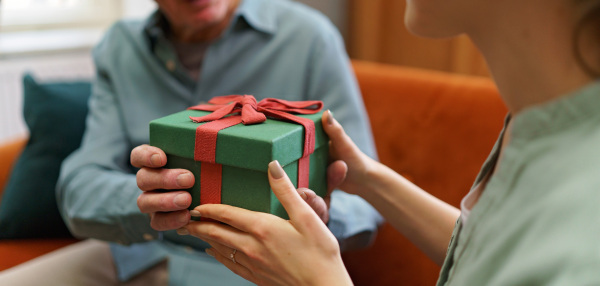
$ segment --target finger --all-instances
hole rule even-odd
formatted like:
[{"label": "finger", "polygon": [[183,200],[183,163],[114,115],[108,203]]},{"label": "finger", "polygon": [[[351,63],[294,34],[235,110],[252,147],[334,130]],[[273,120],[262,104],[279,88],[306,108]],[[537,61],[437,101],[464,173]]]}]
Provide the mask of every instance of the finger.
[{"label": "finger", "polygon": [[[200,216],[204,218],[207,218],[222,222],[234,228],[243,232],[250,232],[254,230],[257,222],[262,220],[269,216],[276,218],[275,216],[264,213],[256,212],[228,205],[220,204],[206,204],[196,207],[194,210],[199,212]],[[199,227],[203,224],[193,224],[194,226],[198,225],[197,234],[201,234],[207,236],[210,229],[205,228],[210,224],[206,223],[203,227]],[[191,229],[189,233],[193,233]],[[232,247],[234,245],[227,244]],[[223,226],[219,224],[214,225]]]},{"label": "finger", "polygon": [[136,147],[131,151],[130,158],[131,165],[138,168],[147,167],[153,167],[151,168],[161,167],[165,165],[167,161],[166,154],[159,148],[145,144]]},{"label": "finger", "polygon": [[306,202],[314,211],[321,219],[325,223],[327,223],[329,218],[328,206],[324,200],[324,199],[319,196],[313,191],[309,189],[303,188],[299,188],[297,191]]},{"label": "finger", "polygon": [[235,263],[227,256],[225,256],[220,253],[212,248],[205,250],[207,254],[214,257],[214,258],[236,274],[251,282],[255,284],[260,284],[259,282],[250,270],[239,263]]},{"label": "finger", "polygon": [[332,163],[328,166],[327,173],[327,194],[323,198],[329,210],[331,199],[331,195],[334,190],[340,186],[344,181],[346,177],[348,171],[348,167],[346,163],[341,160],[337,160]]},{"label": "finger", "polygon": [[335,119],[331,111],[327,109],[327,111],[323,113],[322,118],[324,131],[326,132],[329,137],[331,142],[330,145],[331,152],[334,154],[343,154],[355,152],[360,151],[351,139],[345,132],[342,126]]},{"label": "finger", "polygon": [[[234,248],[224,245],[212,240],[204,240],[211,245],[213,249],[221,255],[230,259],[235,258],[237,264],[238,263],[247,268],[250,268],[251,264],[244,253],[244,252],[238,249]],[[234,254],[234,249],[236,249],[235,252]]]},{"label": "finger", "polygon": [[190,222],[190,216],[189,211],[185,210],[180,210],[180,211],[160,213],[153,213],[151,217],[151,227],[156,230],[159,231],[175,230],[185,226]]},{"label": "finger", "polygon": [[[213,222],[201,222],[191,221],[190,223],[183,227],[183,231],[178,230],[178,233],[185,233],[196,237],[210,244],[223,255],[229,257],[233,249],[237,249],[236,254],[237,252],[244,253],[253,245],[255,245],[255,240],[250,234],[246,233],[227,225]],[[245,261],[249,261],[246,259],[242,258]]]},{"label": "finger", "polygon": [[323,199],[326,205],[327,205],[327,207],[328,211],[331,205],[331,195],[329,195],[323,198]]},{"label": "finger", "polygon": [[345,162],[341,160],[337,160],[329,165],[327,171],[327,196],[330,196],[331,192],[335,189],[342,184],[345,179],[348,170],[348,166]]},{"label": "finger", "polygon": [[310,207],[302,198],[277,160],[276,160],[269,163],[268,174],[270,185],[273,192],[289,215],[291,221],[296,221],[294,220],[303,221],[307,216],[314,215],[317,220],[318,219]]},{"label": "finger", "polygon": [[151,191],[161,189],[171,190],[191,188],[195,182],[195,178],[190,171],[183,169],[165,169],[141,168],[136,175],[137,186],[143,191]]},{"label": "finger", "polygon": [[167,212],[183,210],[188,208],[191,204],[192,199],[190,194],[185,191],[173,191],[171,192],[145,192],[138,196],[137,203],[138,207],[142,213]]}]

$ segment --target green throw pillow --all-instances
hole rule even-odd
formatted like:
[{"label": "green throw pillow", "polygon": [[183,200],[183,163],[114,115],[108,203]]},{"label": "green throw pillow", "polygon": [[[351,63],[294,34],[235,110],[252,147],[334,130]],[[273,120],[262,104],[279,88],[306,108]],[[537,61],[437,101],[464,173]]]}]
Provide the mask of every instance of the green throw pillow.
[{"label": "green throw pillow", "polygon": [[90,83],[85,81],[69,82],[49,82],[39,83],[30,75],[25,75],[23,80],[24,88],[24,118],[30,132],[30,138],[25,148],[15,164],[3,194],[0,206],[0,239],[40,238],[59,237],[72,237],[59,214],[56,201],[55,188],[62,161],[72,152],[79,147],[85,126],[85,119],[88,109],[87,104],[91,89]]}]

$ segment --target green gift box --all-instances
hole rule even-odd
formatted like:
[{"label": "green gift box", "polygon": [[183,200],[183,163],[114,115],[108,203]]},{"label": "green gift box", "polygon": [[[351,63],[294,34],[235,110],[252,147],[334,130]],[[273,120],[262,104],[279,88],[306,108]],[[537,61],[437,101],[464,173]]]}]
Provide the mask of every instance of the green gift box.
[{"label": "green gift box", "polygon": [[[256,211],[270,213],[287,219],[288,215],[270,188],[267,172],[269,162],[277,159],[294,185],[298,188],[299,171],[304,163],[308,168],[299,174],[308,180],[308,187],[321,196],[325,196],[327,184],[326,171],[328,163],[328,138],[323,129],[321,119],[322,112],[311,114],[294,114],[294,116],[307,119],[314,123],[314,136],[305,137],[305,129],[303,125],[280,118],[273,120],[271,116],[280,117],[281,111],[277,110],[272,114],[265,112],[269,117],[264,122],[250,125],[238,124],[216,131],[206,132],[201,125],[219,123],[241,117],[241,102],[234,110],[229,104],[213,105],[200,105],[206,107],[233,109],[230,113],[214,121],[198,123],[191,119],[206,116],[210,116],[217,112],[204,111],[188,109],[150,122],[150,145],[161,148],[167,155],[167,168],[180,168],[189,170],[195,175],[195,185],[187,190],[192,196],[191,209],[201,204],[201,198],[220,196],[217,200],[221,203]],[[311,141],[314,137],[314,152],[306,157],[305,140]],[[209,150],[211,143],[204,142],[211,132],[216,134],[213,150]],[[204,158],[210,152],[214,152],[214,162],[205,162]],[[215,189],[212,184],[220,182],[220,188]],[[299,163],[308,157],[309,162]],[[253,103],[256,110],[256,102],[252,96]],[[259,108],[263,104],[264,100],[258,103]],[[227,101],[231,96],[219,102]],[[309,175],[301,175],[304,171]]]}]

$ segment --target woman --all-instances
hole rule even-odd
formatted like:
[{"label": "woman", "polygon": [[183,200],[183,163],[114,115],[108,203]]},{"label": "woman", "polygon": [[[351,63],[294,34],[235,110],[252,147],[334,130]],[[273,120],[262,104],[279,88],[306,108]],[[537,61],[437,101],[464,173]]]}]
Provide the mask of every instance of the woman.
[{"label": "woman", "polygon": [[[345,191],[360,195],[376,207],[389,222],[417,245],[432,259],[443,265],[439,285],[596,285],[600,284],[600,186],[600,111],[600,82],[596,82],[600,68],[600,44],[597,36],[600,29],[600,1],[582,0],[477,1],[473,0],[408,0],[405,22],[414,34],[430,37],[445,37],[467,34],[483,53],[510,113],[503,132],[471,191],[464,199],[459,210],[431,196],[396,173],[361,153],[345,134],[330,112],[324,114],[324,127],[331,139],[331,155],[336,161],[329,168],[329,181]],[[351,281],[343,265],[336,242],[325,226],[301,198],[308,190],[295,190],[277,162],[269,164],[269,177],[273,190],[291,216],[289,221],[224,205],[204,205],[196,208],[201,216],[219,220],[228,225],[202,222],[190,224],[179,232],[191,234],[210,243],[214,247],[206,251],[234,272],[255,283],[269,285],[350,285]]]}]

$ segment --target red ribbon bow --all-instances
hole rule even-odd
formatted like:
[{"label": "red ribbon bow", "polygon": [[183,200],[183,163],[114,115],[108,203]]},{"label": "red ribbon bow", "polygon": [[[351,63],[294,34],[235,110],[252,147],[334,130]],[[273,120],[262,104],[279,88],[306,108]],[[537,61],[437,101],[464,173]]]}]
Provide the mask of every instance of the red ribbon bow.
[{"label": "red ribbon bow", "polygon": [[267,116],[274,119],[288,121],[300,124],[305,128],[303,155],[299,160],[298,177],[298,187],[308,188],[309,168],[310,164],[309,157],[314,151],[315,145],[315,126],[312,120],[296,116],[292,114],[314,114],[320,111],[324,104],[320,101],[288,101],[279,99],[267,98],[257,103],[256,99],[250,95],[229,95],[212,98],[208,103],[194,106],[187,109],[206,111],[214,111],[210,114],[199,117],[189,117],[193,122],[209,122],[199,126],[196,130],[196,136],[194,154],[194,159],[201,162],[201,174],[200,185],[201,191],[200,204],[221,203],[221,186],[222,170],[221,165],[216,163],[216,147],[217,135],[220,130],[242,123],[246,125],[261,123],[265,121]]}]

